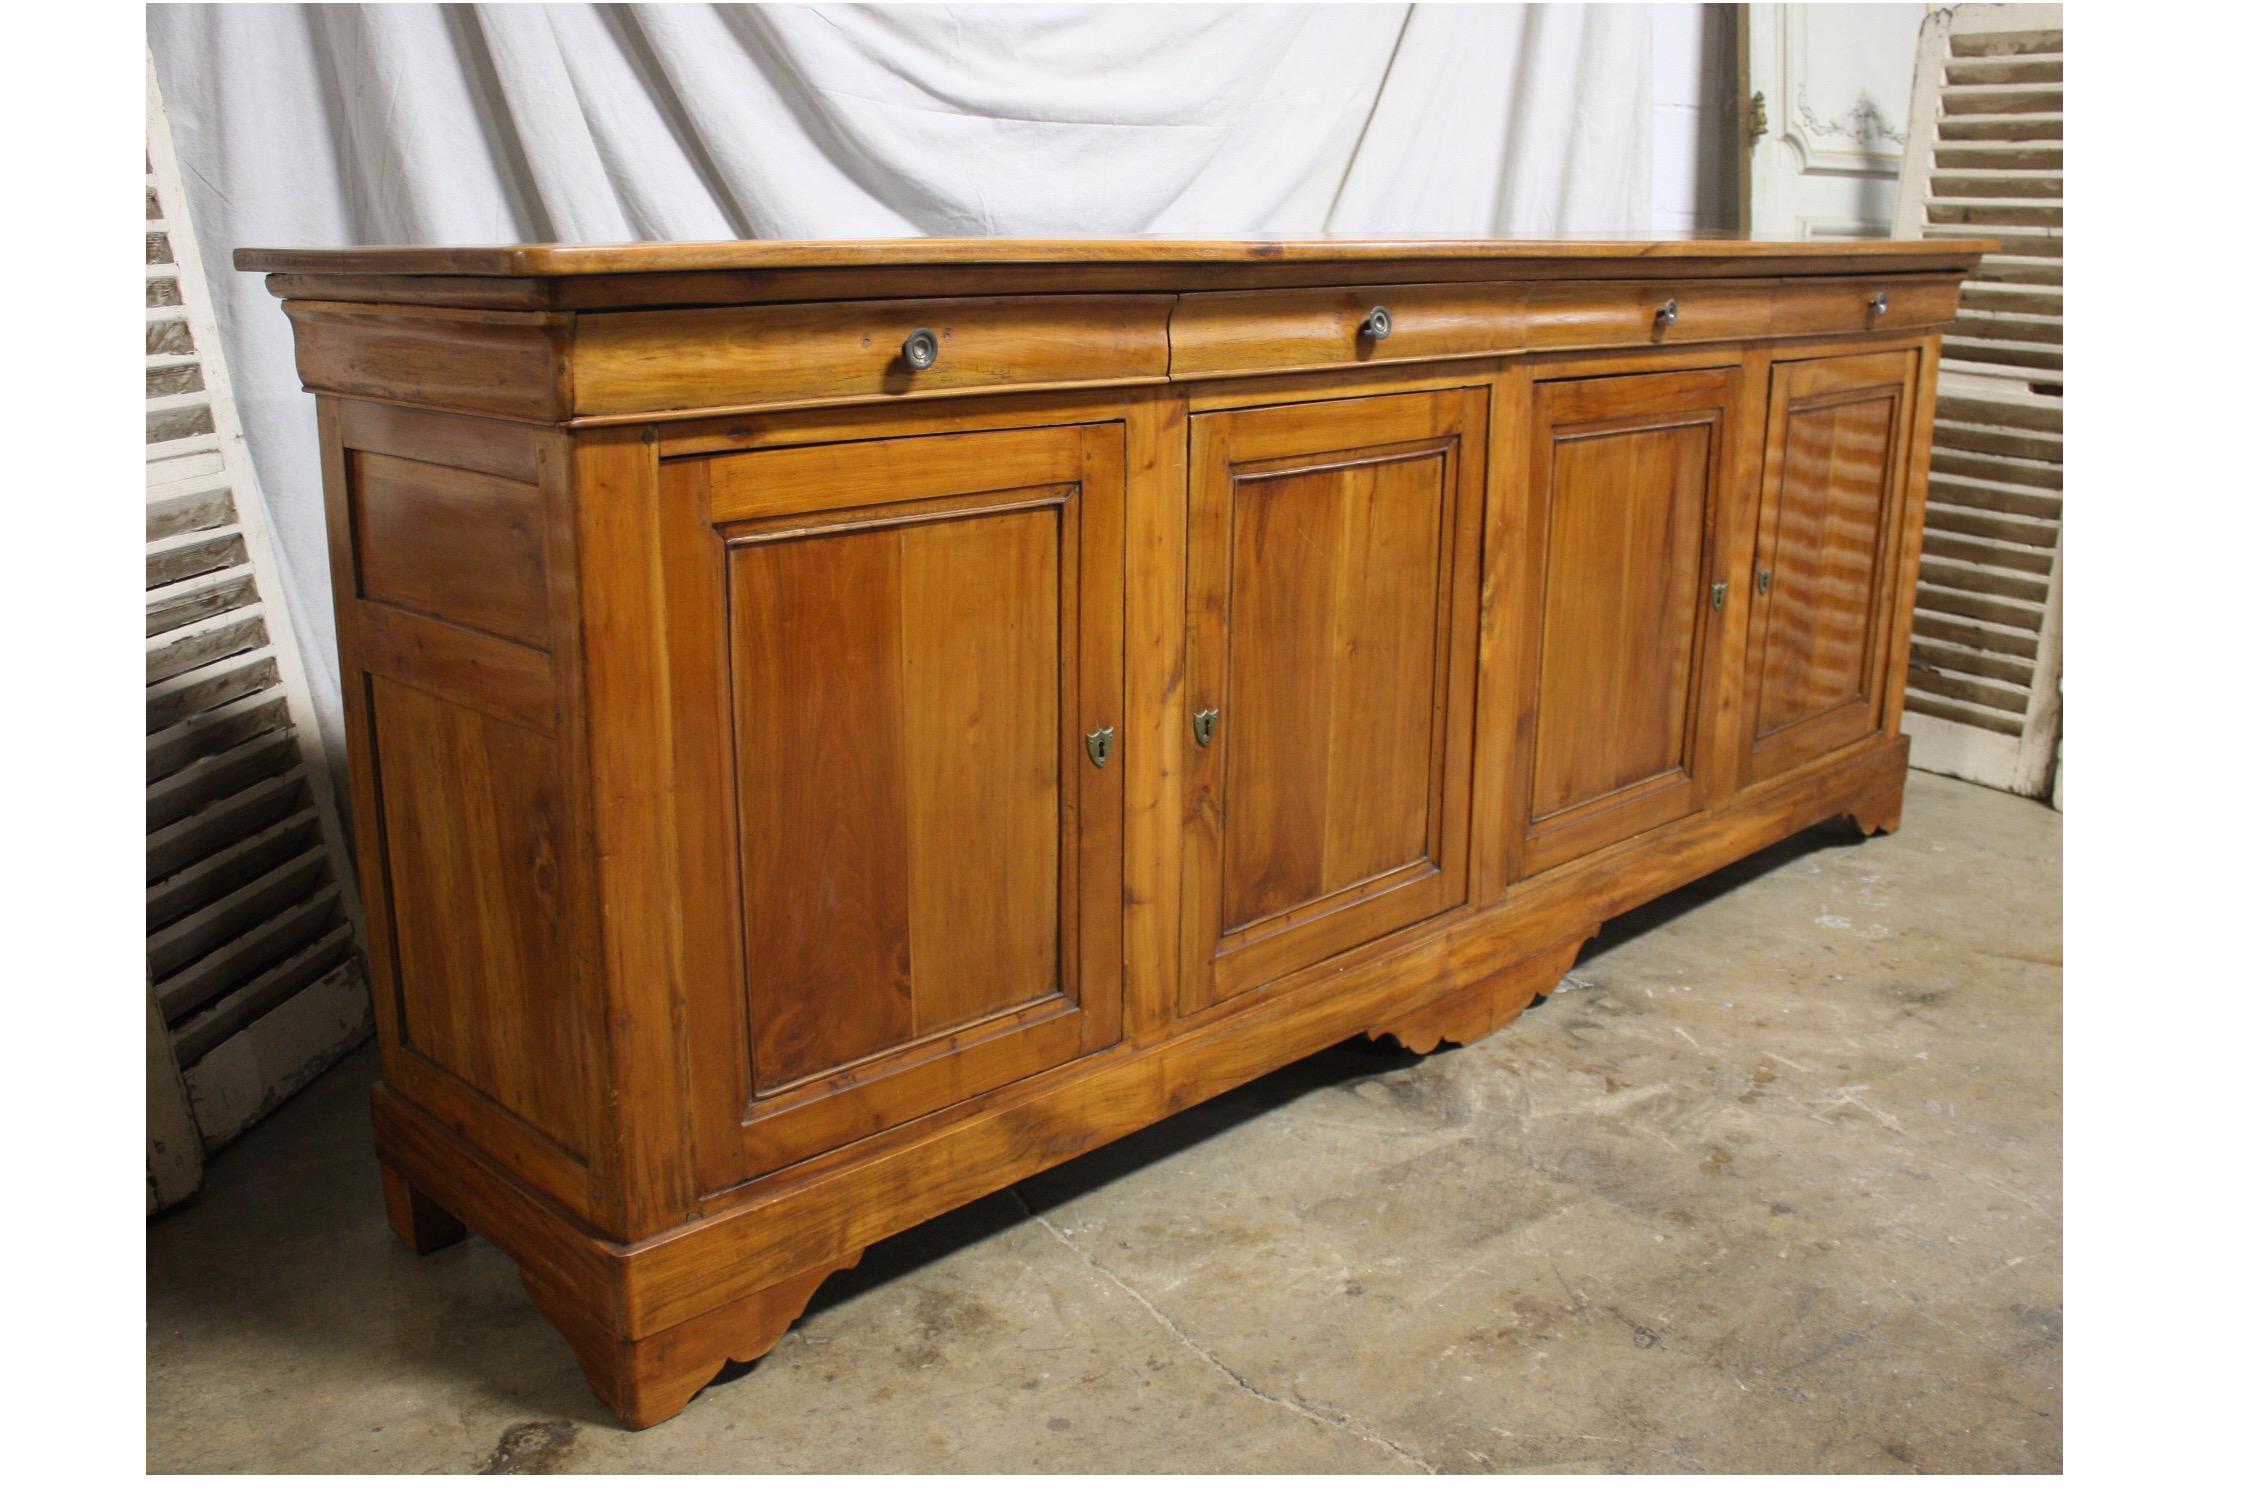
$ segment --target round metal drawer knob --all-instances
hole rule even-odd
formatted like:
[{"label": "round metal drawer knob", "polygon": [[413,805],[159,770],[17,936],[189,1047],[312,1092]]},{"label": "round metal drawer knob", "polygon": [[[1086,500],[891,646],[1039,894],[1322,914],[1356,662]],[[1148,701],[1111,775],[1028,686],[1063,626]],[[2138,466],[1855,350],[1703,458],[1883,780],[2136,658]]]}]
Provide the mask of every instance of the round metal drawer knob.
[{"label": "round metal drawer knob", "polygon": [[930,328],[918,328],[907,337],[901,348],[902,358],[912,370],[927,370],[935,365],[939,354],[939,344],[937,335]]},{"label": "round metal drawer knob", "polygon": [[1889,303],[1888,295],[1884,290],[1873,295],[1870,301],[1871,310],[1875,318],[1885,316],[1888,311]]},{"label": "round metal drawer knob", "polygon": [[1665,301],[1656,314],[1657,323],[1663,328],[1672,327],[1678,323],[1680,316],[1679,302],[1672,297]]},{"label": "round metal drawer knob", "polygon": [[1390,310],[1381,304],[1372,307],[1358,330],[1359,335],[1375,342],[1387,338],[1392,330],[1393,322]]}]

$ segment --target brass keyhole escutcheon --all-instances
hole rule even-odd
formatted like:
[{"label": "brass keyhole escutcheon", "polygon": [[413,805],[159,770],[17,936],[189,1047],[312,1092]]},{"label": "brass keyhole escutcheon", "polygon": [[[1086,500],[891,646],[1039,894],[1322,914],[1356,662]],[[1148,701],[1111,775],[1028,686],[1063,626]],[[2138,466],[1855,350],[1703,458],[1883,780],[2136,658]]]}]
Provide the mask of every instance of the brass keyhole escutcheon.
[{"label": "brass keyhole escutcheon", "polygon": [[1203,748],[1210,745],[1217,726],[1220,713],[1219,708],[1208,708],[1195,713],[1192,720],[1192,727],[1197,745]]},{"label": "brass keyhole escutcheon", "polygon": [[1099,768],[1105,767],[1109,761],[1115,742],[1115,728],[1108,726],[1087,733],[1086,740],[1088,753],[1093,764]]}]

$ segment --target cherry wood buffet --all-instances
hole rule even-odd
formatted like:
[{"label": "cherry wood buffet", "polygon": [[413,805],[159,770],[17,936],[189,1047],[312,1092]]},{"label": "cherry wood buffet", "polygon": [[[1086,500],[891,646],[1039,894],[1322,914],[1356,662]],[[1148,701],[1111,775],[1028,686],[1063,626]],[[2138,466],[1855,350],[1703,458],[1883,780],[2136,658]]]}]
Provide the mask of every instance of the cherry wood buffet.
[{"label": "cherry wood buffet", "polygon": [[1868,834],[1897,825],[1907,761],[1900,732],[1940,329],[1986,243],[912,242],[238,252],[284,301],[319,411],[358,837],[385,1074],[374,1116],[391,1223],[419,1251],[477,1229],[510,1254],[606,1402],[635,1428],[673,1415],[728,1361],[756,1359],[865,1246],[1354,1034],[1390,1035],[1417,1052],[1495,1031],[1555,984],[1602,921],[1809,825],[1846,814]]}]

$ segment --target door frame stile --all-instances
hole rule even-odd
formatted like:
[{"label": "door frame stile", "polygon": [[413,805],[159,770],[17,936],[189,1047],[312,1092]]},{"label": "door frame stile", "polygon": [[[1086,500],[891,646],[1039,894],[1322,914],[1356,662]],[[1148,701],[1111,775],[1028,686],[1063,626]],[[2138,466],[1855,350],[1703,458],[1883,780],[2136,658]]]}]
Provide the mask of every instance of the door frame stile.
[{"label": "door frame stile", "polygon": [[1138,391],[1125,408],[1126,591],[1124,633],[1127,650],[1124,723],[1132,739],[1122,767],[1126,783],[1123,827],[1122,1036],[1138,1043],[1163,1036],[1176,1026],[1182,977],[1176,963],[1181,925],[1188,711],[1185,675],[1190,441],[1189,404],[1176,388]]},{"label": "door frame stile", "polygon": [[1728,565],[1733,606],[1726,613],[1731,640],[1726,642],[1719,687],[1726,697],[1711,751],[1719,777],[1715,798],[1726,796],[1752,783],[1752,725],[1756,713],[1749,656],[1760,639],[1754,624],[1759,610],[1767,622],[1769,597],[1758,600],[1753,580],[1759,565],[1768,454],[1767,434],[1771,384],[1780,361],[1771,345],[1751,345],[1742,353],[1741,430],[1737,443],[1740,471],[1726,499],[1731,517],[1731,534],[1723,540],[1718,557]]},{"label": "door frame stile", "polygon": [[674,774],[676,715],[667,650],[669,594],[663,573],[664,524],[658,455],[645,432],[592,430],[569,435],[570,501],[579,610],[577,639],[567,645],[579,672],[565,671],[567,724],[580,744],[574,763],[585,843],[597,890],[588,895],[594,954],[578,958],[591,972],[587,993],[601,1010],[595,1077],[606,1103],[590,1164],[593,1209],[613,1236],[630,1241],[675,1225],[695,1208],[697,1192],[685,1004],[683,905],[679,902],[681,806]]}]

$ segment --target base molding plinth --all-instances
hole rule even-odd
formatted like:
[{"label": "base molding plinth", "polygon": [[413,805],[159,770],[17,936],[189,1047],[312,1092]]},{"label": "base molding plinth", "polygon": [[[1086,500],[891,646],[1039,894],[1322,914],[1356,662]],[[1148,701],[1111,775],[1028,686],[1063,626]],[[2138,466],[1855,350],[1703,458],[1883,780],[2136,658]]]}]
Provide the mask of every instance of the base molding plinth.
[{"label": "base molding plinth", "polygon": [[1549,994],[1571,969],[1582,948],[1599,932],[1597,924],[1573,938],[1532,954],[1488,978],[1366,1031],[1365,1037],[1374,1041],[1390,1035],[1405,1049],[1418,1054],[1429,1054],[1445,1043],[1468,1045],[1513,1023],[1539,997]]},{"label": "base molding plinth", "polygon": [[1901,780],[1891,786],[1880,789],[1849,807],[1846,814],[1864,836],[1869,837],[1879,834],[1892,834],[1900,828],[1902,818],[1904,789]]},{"label": "base molding plinth", "polygon": [[805,1310],[820,1285],[831,1275],[859,1263],[859,1252],[844,1262],[790,1278],[645,1337],[631,1338],[613,1333],[569,1295],[527,1269],[521,1276],[535,1304],[566,1338],[597,1396],[632,1430],[646,1429],[674,1416],[730,1363],[753,1363],[770,1351]]}]

